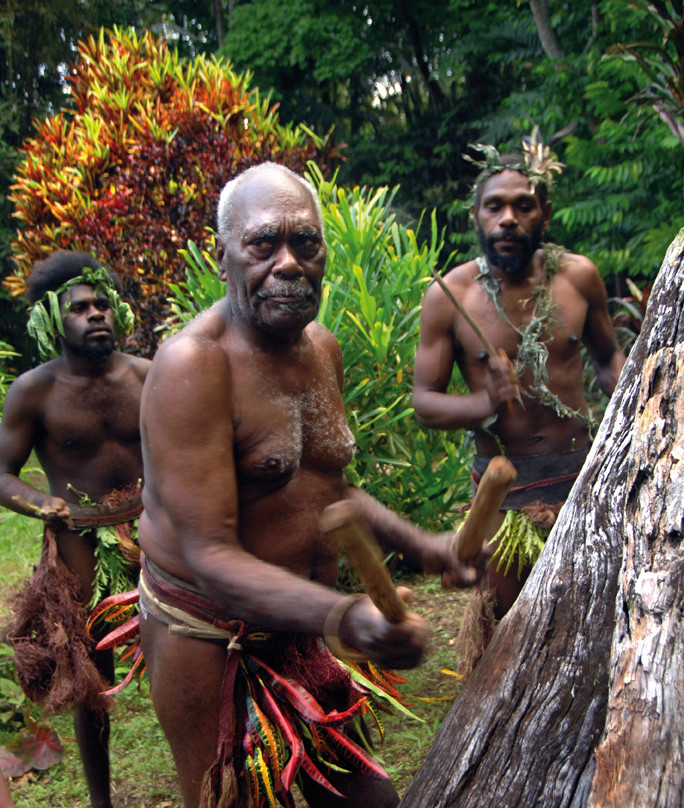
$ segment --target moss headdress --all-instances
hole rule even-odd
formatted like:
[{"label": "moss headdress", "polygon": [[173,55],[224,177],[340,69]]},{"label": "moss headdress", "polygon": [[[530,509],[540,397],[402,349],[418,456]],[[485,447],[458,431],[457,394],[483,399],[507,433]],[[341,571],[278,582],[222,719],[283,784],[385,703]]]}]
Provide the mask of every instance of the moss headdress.
[{"label": "moss headdress", "polygon": [[115,328],[115,336],[118,338],[132,331],[134,326],[134,315],[130,306],[121,299],[107,270],[103,266],[96,269],[84,267],[81,275],[72,278],[55,290],[48,290],[30,309],[30,314],[27,326],[28,333],[36,340],[41,357],[45,360],[57,356],[59,336],[65,336],[59,298],[64,292],[68,292],[72,286],[81,284],[90,286],[107,296],[114,316]]},{"label": "moss headdress", "polygon": [[533,189],[539,184],[544,185],[548,190],[552,188],[554,171],[560,174],[564,165],[553,158],[549,146],[545,146],[539,135],[539,128],[535,126],[530,136],[522,137],[522,157],[519,163],[504,162],[504,156],[493,146],[485,144],[469,144],[470,148],[480,151],[484,156],[484,160],[476,160],[464,154],[464,158],[478,167],[480,171],[472,190],[471,201],[474,202],[477,190],[492,176],[505,170],[517,171],[527,176]]}]

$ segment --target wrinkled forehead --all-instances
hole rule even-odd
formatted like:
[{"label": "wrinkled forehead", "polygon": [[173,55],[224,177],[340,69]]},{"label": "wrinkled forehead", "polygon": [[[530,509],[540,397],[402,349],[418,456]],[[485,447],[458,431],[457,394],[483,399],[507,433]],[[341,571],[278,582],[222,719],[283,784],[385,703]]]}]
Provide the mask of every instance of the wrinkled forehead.
[{"label": "wrinkled forehead", "polygon": [[278,171],[254,176],[240,188],[234,201],[233,214],[233,231],[240,239],[246,232],[267,227],[279,227],[286,223],[299,227],[314,227],[320,231],[321,224],[312,193],[304,185]]}]

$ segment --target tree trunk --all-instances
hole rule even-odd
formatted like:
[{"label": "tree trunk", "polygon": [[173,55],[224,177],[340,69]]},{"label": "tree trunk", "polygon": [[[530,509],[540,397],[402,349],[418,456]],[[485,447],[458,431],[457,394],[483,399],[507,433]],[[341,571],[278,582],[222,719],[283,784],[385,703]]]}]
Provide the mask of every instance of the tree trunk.
[{"label": "tree trunk", "polygon": [[549,8],[547,0],[528,0],[543,50],[550,59],[555,60],[561,60],[565,58],[565,52],[551,24]]},{"label": "tree trunk", "polygon": [[[219,49],[222,46],[225,38],[225,32],[223,4],[222,0],[213,0],[213,8],[217,41]],[[232,14],[233,4],[229,3],[229,22],[232,22]]]},{"label": "tree trunk", "polygon": [[572,808],[681,806],[684,789],[683,743],[684,709],[683,623],[684,599],[684,373],[684,229],[670,247],[653,290],[642,331],[630,355],[592,449],[541,556],[514,607],[499,626],[492,641],[443,724],[426,759],[400,804],[405,808],[568,806]]}]

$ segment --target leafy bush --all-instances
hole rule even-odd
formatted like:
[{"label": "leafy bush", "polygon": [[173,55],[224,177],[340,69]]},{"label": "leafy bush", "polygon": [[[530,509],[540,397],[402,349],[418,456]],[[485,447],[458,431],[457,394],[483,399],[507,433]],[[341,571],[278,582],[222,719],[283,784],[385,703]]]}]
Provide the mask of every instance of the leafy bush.
[{"label": "leafy bush", "polygon": [[15,357],[19,354],[8,344],[0,341],[0,415],[2,414],[6,392],[14,379],[14,375],[11,371],[7,369],[7,360],[11,357]]},{"label": "leafy bush", "polygon": [[23,228],[12,245],[18,271],[3,282],[13,295],[23,293],[32,262],[59,247],[92,252],[124,277],[125,292],[136,312],[138,321],[134,344],[138,353],[150,355],[156,345],[155,326],[166,313],[167,283],[182,276],[183,260],[177,250],[191,239],[200,243],[206,238],[205,227],[213,221],[218,195],[223,184],[245,166],[274,159],[300,172],[311,159],[326,169],[335,152],[328,138],[320,139],[304,128],[280,125],[274,108],[249,87],[250,76],[236,74],[224,60],[199,56],[185,62],[159,38],[117,30],[78,44],[79,60],[69,73],[70,107],[37,125],[36,135],[24,143],[11,197]]},{"label": "leafy bush", "polygon": [[[402,513],[428,529],[443,529],[456,505],[468,500],[470,448],[462,432],[426,431],[416,421],[411,404],[413,364],[422,298],[443,244],[433,216],[430,243],[418,244],[414,231],[396,223],[391,207],[395,192],[384,188],[375,191],[357,188],[347,191],[324,179],[320,171],[310,163],[310,178],[319,189],[325,226],[328,257],[319,320],[335,334],[342,347],[345,371],[344,397],[348,420],[356,439],[357,453],[347,469],[348,478],[396,512]],[[173,331],[225,293],[223,284],[216,283],[216,264],[208,251],[191,244],[184,254],[188,263],[188,279],[171,285],[173,315],[163,328]]]},{"label": "leafy bush", "polygon": [[396,190],[342,189],[332,181],[325,181],[313,165],[310,169],[321,196],[328,248],[327,279],[319,320],[334,332],[342,347],[345,371],[345,401],[349,423],[356,437],[357,453],[347,472],[351,482],[360,485],[384,504],[428,528],[445,528],[444,520],[457,504],[469,500],[468,468],[471,453],[463,432],[425,431],[417,422],[411,404],[413,365],[422,299],[444,244],[432,214],[429,243],[418,244],[414,230],[397,223],[391,208]]}]

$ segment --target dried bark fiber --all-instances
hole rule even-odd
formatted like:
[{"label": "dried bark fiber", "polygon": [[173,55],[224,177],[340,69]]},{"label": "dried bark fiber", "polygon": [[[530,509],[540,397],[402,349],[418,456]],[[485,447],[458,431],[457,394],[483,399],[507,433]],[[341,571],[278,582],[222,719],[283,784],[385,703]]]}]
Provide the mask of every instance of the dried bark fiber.
[{"label": "dried bark fiber", "polygon": [[642,331],[630,355],[587,461],[515,606],[501,623],[492,641],[443,724],[424,763],[401,801],[402,808],[560,807],[681,808],[684,792],[684,667],[681,663],[684,641],[684,549],[684,229],[669,248],[650,299]]},{"label": "dried bark fiber", "polygon": [[10,601],[14,612],[6,637],[15,652],[15,662],[18,680],[23,691],[29,699],[50,713],[81,705],[100,711],[107,710],[109,699],[102,694],[109,686],[93,662],[94,642],[86,630],[87,612],[79,602],[80,585],[76,576],[59,558],[54,533],[49,529],[45,529],[41,557],[32,578]]}]

